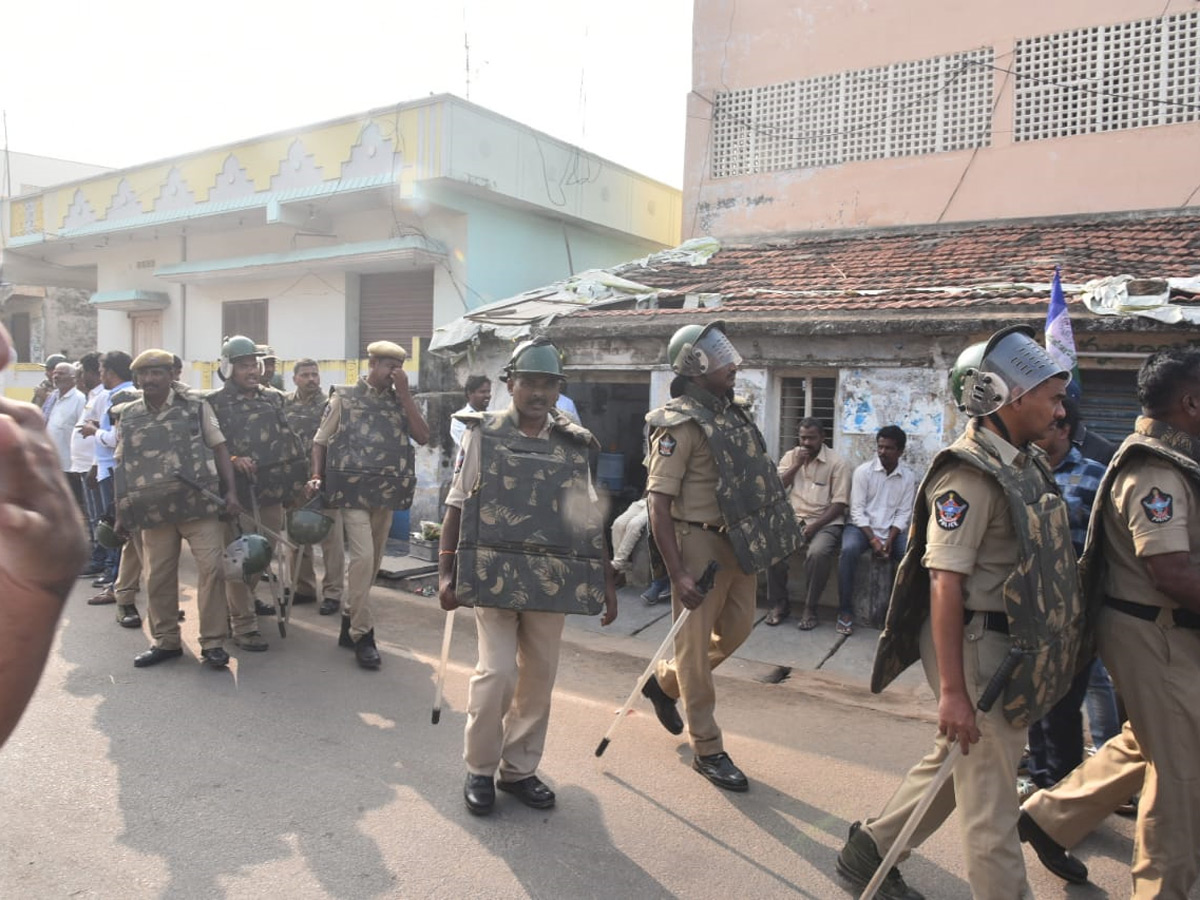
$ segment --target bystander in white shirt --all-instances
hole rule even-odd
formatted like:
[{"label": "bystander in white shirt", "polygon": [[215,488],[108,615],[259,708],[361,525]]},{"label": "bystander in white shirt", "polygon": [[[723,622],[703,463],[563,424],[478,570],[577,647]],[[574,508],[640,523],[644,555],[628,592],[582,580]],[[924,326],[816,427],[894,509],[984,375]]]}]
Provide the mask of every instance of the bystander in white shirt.
[{"label": "bystander in white shirt", "polygon": [[886,472],[881,460],[877,457],[856,467],[852,480],[850,508],[850,524],[861,528],[867,527],[882,540],[887,540],[891,526],[897,528],[900,534],[907,534],[913,511],[916,487],[915,475],[905,463],[899,462],[891,473]]}]

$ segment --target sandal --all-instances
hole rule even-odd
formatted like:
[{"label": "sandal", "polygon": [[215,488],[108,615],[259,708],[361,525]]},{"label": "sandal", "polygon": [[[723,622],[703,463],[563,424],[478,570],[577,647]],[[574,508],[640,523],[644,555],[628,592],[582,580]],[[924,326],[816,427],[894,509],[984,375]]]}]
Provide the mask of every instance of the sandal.
[{"label": "sandal", "polygon": [[817,616],[810,614],[805,614],[800,620],[797,626],[799,630],[808,631],[815,629],[818,624]]},{"label": "sandal", "polygon": [[853,634],[853,622],[851,618],[840,616],[837,617],[836,628],[837,633],[848,636]]},{"label": "sandal", "polygon": [[790,612],[789,607],[785,605],[783,606],[777,606],[773,607],[765,619],[765,624],[769,626],[777,626],[790,616]]}]

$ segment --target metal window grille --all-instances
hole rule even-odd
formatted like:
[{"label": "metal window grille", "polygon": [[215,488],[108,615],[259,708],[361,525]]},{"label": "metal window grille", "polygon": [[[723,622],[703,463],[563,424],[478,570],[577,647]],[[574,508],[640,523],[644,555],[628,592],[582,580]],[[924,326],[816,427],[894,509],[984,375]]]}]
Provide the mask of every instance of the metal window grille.
[{"label": "metal window grille", "polygon": [[244,335],[257,343],[268,343],[268,302],[265,298],[256,300],[230,301],[222,303],[222,336]]},{"label": "metal window grille", "polygon": [[777,459],[796,445],[799,420],[805,417],[814,417],[821,422],[825,432],[826,444],[833,446],[837,377],[823,377],[803,376],[799,377],[785,377],[781,379],[779,445]]},{"label": "metal window grille", "polygon": [[1162,17],[1019,39],[1015,48],[1014,140],[1032,140],[1192,121],[1200,117],[1200,10]]},{"label": "metal window grille", "polygon": [[991,47],[956,54],[716,94],[711,129],[711,175],[715,178],[837,164],[848,161],[916,155],[990,145],[994,55]]}]

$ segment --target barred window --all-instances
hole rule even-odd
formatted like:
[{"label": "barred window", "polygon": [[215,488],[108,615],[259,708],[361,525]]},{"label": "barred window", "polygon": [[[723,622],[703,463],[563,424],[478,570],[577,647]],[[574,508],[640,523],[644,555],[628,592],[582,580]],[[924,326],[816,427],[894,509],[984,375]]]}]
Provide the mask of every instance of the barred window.
[{"label": "barred window", "polygon": [[991,47],[961,53],[717,94],[713,102],[711,172],[713,178],[838,164],[849,161],[916,155],[990,145],[994,55]]},{"label": "barred window", "polygon": [[798,423],[803,417],[813,417],[820,421],[824,429],[826,445],[833,446],[837,377],[800,376],[782,378],[780,382],[780,418],[778,458],[797,445]]},{"label": "barred window", "polygon": [[1112,25],[1086,28],[1018,40],[1015,51],[1014,139],[1018,141],[1060,137],[1138,127],[1196,121],[1200,115],[1200,11],[1191,12]]}]

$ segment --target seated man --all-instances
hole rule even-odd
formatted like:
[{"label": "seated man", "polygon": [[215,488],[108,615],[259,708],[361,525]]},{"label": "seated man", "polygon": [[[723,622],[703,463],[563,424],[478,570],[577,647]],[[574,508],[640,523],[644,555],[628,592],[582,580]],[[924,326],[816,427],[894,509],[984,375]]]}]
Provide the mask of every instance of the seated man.
[{"label": "seated man", "polygon": [[853,632],[853,602],[855,577],[859,559],[869,547],[875,559],[898,561],[903,557],[907,543],[907,534],[914,506],[916,483],[912,470],[900,461],[906,445],[906,434],[899,426],[889,425],[880,429],[876,436],[876,459],[856,467],[852,480],[849,525],[843,531],[838,575],[839,607],[836,626],[839,633],[849,635]]},{"label": "seated man", "polygon": [[[633,569],[633,558],[639,545],[646,539],[649,522],[649,516],[645,498],[640,498],[632,503],[623,513],[614,520],[611,528],[613,552],[612,566],[617,573],[627,573]],[[669,577],[665,576],[652,580],[646,591],[640,595],[647,606],[670,599],[671,589]]]},{"label": "seated man", "polygon": [[[850,496],[850,476],[848,463],[824,444],[824,430],[819,420],[806,416],[798,423],[798,445],[784,455],[779,464],[778,471],[801,530],[806,549],[805,607],[798,626],[802,630],[811,630],[817,626],[817,605],[841,543],[844,519]],[[790,559],[785,559],[770,567],[768,582],[771,611],[766,620],[767,625],[778,625],[789,616],[790,608],[787,587]]]}]

